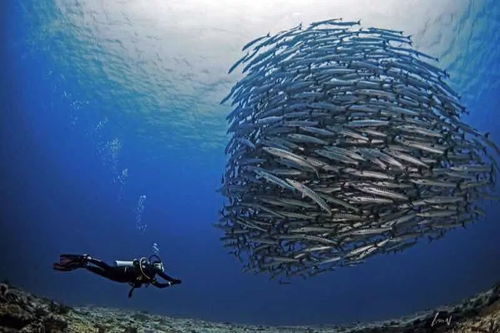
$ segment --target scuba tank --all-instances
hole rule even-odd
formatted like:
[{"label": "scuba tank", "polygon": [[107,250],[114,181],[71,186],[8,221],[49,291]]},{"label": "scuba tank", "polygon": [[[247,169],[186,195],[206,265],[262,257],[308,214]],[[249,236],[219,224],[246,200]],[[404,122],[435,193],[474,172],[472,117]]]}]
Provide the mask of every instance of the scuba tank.
[{"label": "scuba tank", "polygon": [[115,262],[115,266],[120,267],[133,267],[134,265],[134,261],[126,261],[116,260]]},{"label": "scuba tank", "polygon": [[163,263],[161,259],[158,255],[154,254],[155,255],[152,255],[148,258],[143,257],[138,260],[137,259],[125,261],[121,260],[115,260],[115,266],[120,267],[133,267],[139,263],[140,268],[144,268],[143,267],[148,264],[151,264],[163,271],[164,267]]}]

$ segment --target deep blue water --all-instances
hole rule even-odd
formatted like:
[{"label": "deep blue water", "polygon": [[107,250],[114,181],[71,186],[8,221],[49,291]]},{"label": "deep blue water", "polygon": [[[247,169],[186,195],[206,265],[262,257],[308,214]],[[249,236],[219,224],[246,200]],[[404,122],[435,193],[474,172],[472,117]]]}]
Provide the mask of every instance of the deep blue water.
[{"label": "deep blue water", "polygon": [[[64,12],[57,10],[57,2],[3,1],[1,5],[0,154],[0,277],[35,293],[68,303],[130,308],[173,315],[223,321],[276,324],[316,324],[385,319],[459,300],[491,286],[500,276],[500,210],[495,203],[486,203],[487,218],[464,229],[454,230],[438,241],[430,243],[425,241],[403,253],[376,257],[359,267],[342,269],[313,279],[293,281],[292,285],[280,285],[261,276],[242,273],[240,264],[226,252],[217,239],[222,235],[213,226],[223,200],[217,192],[225,160],[223,153],[226,109],[218,109],[217,98],[212,99],[211,112],[193,113],[198,99],[205,98],[211,89],[198,87],[194,92],[180,82],[171,90],[180,101],[177,105],[167,91],[172,107],[163,114],[155,114],[155,107],[164,108],[163,102],[151,101],[141,88],[133,88],[134,81],[124,82],[100,77],[101,72],[89,69],[92,64],[105,69],[101,58],[85,51],[99,53],[99,47],[76,50],[78,42],[60,33],[75,28],[62,25]],[[474,76],[474,82],[456,82],[456,87],[463,88],[464,102],[472,113],[466,120],[483,131],[490,131],[495,141],[499,142],[500,72],[500,55],[497,35],[485,35],[467,45],[488,57],[453,61],[462,54],[445,53],[453,76],[465,81],[468,73]],[[65,273],[53,272],[51,265],[61,253],[87,253],[108,261],[140,257],[151,253],[153,241],[158,243],[168,273],[183,280],[182,285],[162,290],[152,288],[136,290],[133,299],[127,299],[128,286],[110,282],[84,271]],[[470,25],[469,20],[497,31],[500,20],[500,6],[493,1],[484,1],[488,15],[466,18],[458,35]],[[146,194],[141,220],[146,226],[144,233],[136,227],[138,199]],[[247,40],[236,41],[236,51]],[[186,88],[185,96],[177,93]],[[131,66],[140,69],[140,62]],[[89,62],[76,63],[79,58]]]}]

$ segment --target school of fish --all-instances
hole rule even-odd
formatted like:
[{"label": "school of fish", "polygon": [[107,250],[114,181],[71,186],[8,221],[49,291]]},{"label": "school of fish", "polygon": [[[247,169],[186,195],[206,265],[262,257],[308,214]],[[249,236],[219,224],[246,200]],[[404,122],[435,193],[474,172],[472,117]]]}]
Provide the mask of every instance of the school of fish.
[{"label": "school of fish", "polygon": [[224,230],[223,242],[244,264],[246,271],[269,273],[273,277],[310,276],[342,266],[353,266],[376,254],[401,251],[413,245],[422,237],[437,239],[449,230],[478,220],[484,213],[478,204],[484,199],[496,199],[494,192],[497,168],[494,155],[500,151],[490,138],[460,120],[465,111],[457,95],[446,82],[448,74],[434,65],[437,60],[412,48],[412,39],[401,31],[359,27],[360,22],[347,22],[340,19],[331,19],[257,38],[243,47],[246,54],[231,67],[229,72],[242,67],[243,78],[234,85],[229,94],[221,103],[231,100],[232,110],[228,116],[230,140],[226,148],[227,162],[220,191],[227,199],[216,226]]}]

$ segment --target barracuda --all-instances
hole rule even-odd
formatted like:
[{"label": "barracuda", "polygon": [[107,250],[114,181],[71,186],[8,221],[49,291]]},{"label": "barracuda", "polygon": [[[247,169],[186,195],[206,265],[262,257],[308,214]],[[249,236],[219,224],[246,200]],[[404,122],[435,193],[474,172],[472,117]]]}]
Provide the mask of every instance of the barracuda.
[{"label": "barracuda", "polygon": [[420,237],[440,238],[448,230],[475,221],[485,214],[478,206],[480,200],[500,198],[493,193],[498,171],[496,157],[500,150],[492,138],[464,122],[461,116],[468,111],[460,104],[459,95],[447,83],[448,74],[431,62],[437,59],[412,48],[412,38],[397,30],[355,27],[360,23],[337,18],[313,23],[304,29],[300,24],[290,29],[256,38],[243,46],[243,56],[229,68],[229,73],[241,68],[243,76],[220,103],[230,102],[232,110],[227,116],[229,139],[225,152],[228,156],[220,191],[226,198],[217,227],[225,234],[222,238],[226,247],[234,247],[236,255],[246,253],[246,271],[269,273],[271,277],[299,275],[308,277],[339,267],[358,265],[366,258],[382,253],[401,251],[415,244]]}]

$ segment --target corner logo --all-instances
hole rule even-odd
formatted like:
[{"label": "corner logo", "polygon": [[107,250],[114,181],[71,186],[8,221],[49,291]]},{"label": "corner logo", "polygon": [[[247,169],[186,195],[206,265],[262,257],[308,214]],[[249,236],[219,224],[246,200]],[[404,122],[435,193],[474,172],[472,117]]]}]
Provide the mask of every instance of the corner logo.
[{"label": "corner logo", "polygon": [[433,327],[437,325],[442,325],[451,326],[452,319],[452,315],[447,316],[447,314],[448,313],[439,311],[435,314],[430,326]]}]

